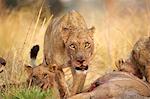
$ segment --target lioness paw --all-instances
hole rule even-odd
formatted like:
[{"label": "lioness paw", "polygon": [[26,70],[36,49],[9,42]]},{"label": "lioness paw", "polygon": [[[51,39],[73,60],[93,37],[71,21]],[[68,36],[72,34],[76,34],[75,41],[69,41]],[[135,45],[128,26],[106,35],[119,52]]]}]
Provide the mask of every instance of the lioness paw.
[{"label": "lioness paw", "polygon": [[125,61],[125,60],[121,58],[120,60],[119,58],[119,60],[115,62],[115,64],[118,70],[121,70],[122,65],[124,65]]}]

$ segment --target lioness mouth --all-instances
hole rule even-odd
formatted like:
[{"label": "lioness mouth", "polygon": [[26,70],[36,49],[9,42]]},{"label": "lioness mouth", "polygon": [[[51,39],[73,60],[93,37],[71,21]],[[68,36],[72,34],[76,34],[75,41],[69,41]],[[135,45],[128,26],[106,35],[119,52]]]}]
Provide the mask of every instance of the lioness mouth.
[{"label": "lioness mouth", "polygon": [[4,71],[2,70],[0,72],[1,73]]},{"label": "lioness mouth", "polygon": [[83,71],[88,70],[88,66],[84,66],[82,65],[79,67],[75,67],[75,70],[78,70]]}]

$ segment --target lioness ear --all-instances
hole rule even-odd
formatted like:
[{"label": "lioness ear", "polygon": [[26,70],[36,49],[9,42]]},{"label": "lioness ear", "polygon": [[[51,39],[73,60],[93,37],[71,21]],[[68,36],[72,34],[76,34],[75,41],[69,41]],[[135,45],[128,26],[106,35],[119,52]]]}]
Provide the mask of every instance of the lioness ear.
[{"label": "lioness ear", "polygon": [[25,65],[25,71],[30,75],[32,72],[33,68],[30,66],[29,65]]},{"label": "lioness ear", "polygon": [[90,35],[93,39],[93,35],[95,31],[95,27],[94,26],[88,29],[89,36]]},{"label": "lioness ear", "polygon": [[69,36],[69,31],[71,30],[67,27],[62,27],[61,33],[63,41],[64,41],[65,44]]},{"label": "lioness ear", "polygon": [[58,68],[59,67],[55,64],[49,66],[49,70],[52,72],[56,72]]},{"label": "lioness ear", "polygon": [[138,60],[140,56],[139,55],[138,53],[133,50],[132,51],[132,57],[136,60]]},{"label": "lioness ear", "polygon": [[53,64],[52,67],[53,71],[56,72],[58,68],[59,67],[55,64]]}]

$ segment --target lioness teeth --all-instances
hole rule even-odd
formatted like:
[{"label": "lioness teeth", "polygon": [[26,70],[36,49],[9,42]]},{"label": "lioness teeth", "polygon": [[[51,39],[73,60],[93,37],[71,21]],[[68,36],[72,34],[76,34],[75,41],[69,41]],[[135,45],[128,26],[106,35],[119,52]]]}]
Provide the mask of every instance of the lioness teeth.
[{"label": "lioness teeth", "polygon": [[76,70],[76,73],[79,74],[87,74],[87,70]]}]

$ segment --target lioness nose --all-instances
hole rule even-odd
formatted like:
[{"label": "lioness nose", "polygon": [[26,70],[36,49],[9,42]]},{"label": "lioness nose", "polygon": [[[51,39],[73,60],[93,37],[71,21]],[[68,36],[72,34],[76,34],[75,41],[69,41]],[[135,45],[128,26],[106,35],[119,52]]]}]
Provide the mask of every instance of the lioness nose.
[{"label": "lioness nose", "polygon": [[81,59],[83,60],[77,60],[77,62],[81,63],[79,64],[84,64],[82,63],[86,60]]}]

